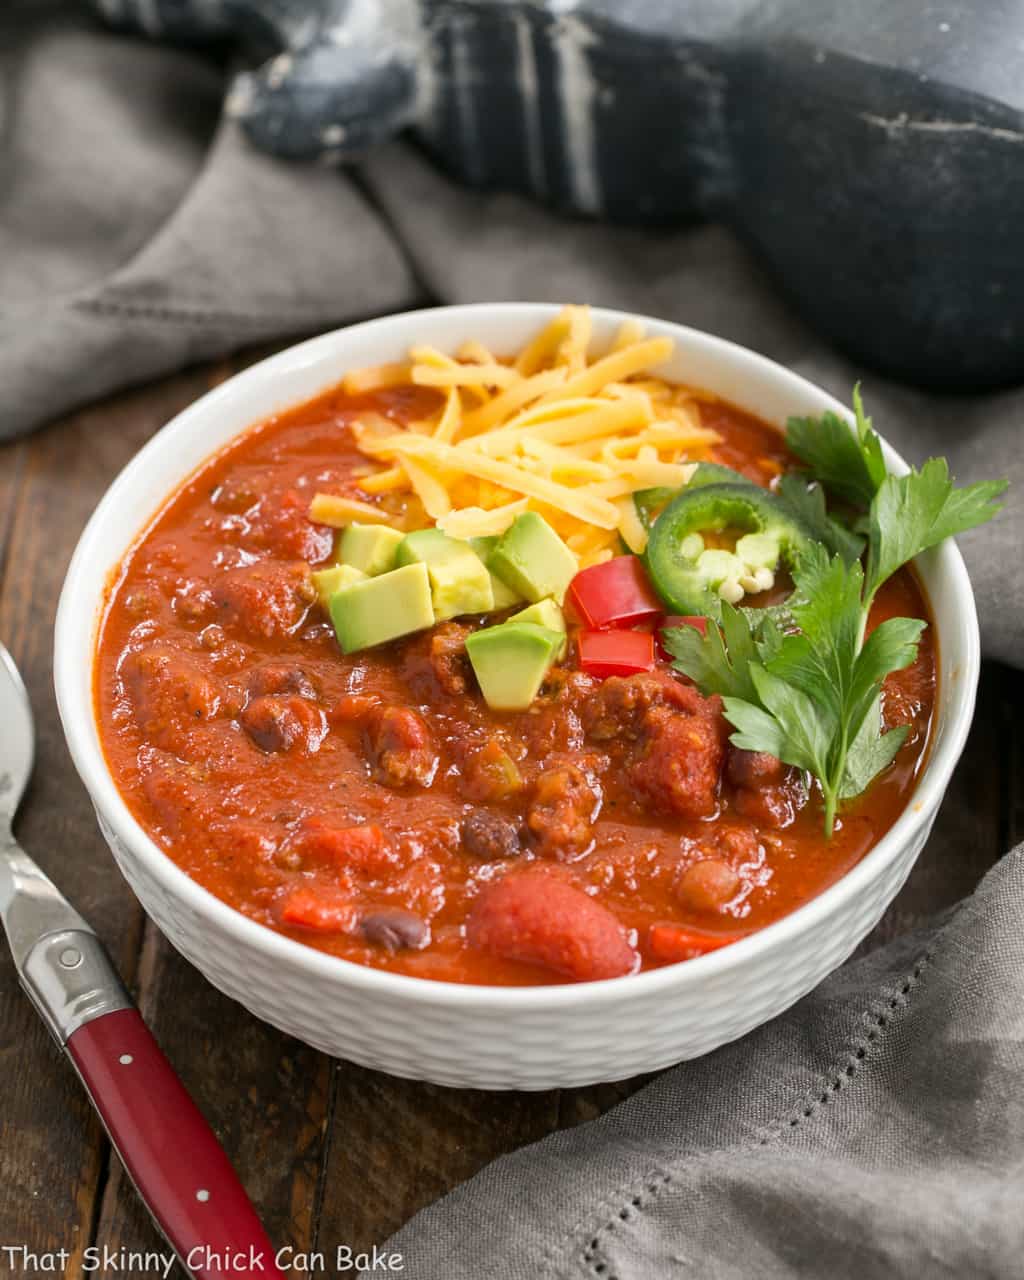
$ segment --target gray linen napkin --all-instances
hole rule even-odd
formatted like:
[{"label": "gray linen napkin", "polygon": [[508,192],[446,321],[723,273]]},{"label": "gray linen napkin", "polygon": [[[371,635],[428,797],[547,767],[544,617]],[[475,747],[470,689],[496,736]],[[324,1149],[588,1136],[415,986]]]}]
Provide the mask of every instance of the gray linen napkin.
[{"label": "gray linen napkin", "polygon": [[906,937],[840,970],[786,1014],[729,1047],[670,1071],[606,1115],[497,1160],[446,1198],[422,1211],[389,1241],[386,1249],[402,1253],[408,1280],[629,1280],[889,1280],[893,1277],[1011,1280],[1024,1274],[1024,972],[1024,844],[1004,858],[971,896],[933,929]]},{"label": "gray linen napkin", "polygon": [[[847,400],[858,377],[878,426],[913,462],[944,451],[962,482],[1005,473],[1018,488],[1024,481],[1024,452],[1018,444],[1024,413],[1024,389],[964,398],[929,396],[885,381],[834,353],[795,319],[730,233],[715,227],[652,234],[564,221],[518,198],[471,193],[448,181],[411,147],[396,145],[370,157],[357,173],[282,164],[249,148],[229,122],[218,121],[220,77],[200,58],[106,32],[51,0],[17,0],[0,18],[0,148],[0,439],[38,426],[67,408],[122,386],[264,339],[312,332],[366,316],[426,303],[508,299],[590,301],[681,321],[745,344],[795,369]],[[1005,602],[1024,599],[1024,508],[1018,503],[996,522],[961,539],[977,592],[986,655],[1022,665],[1024,654],[1017,614]]]},{"label": "gray linen napkin", "polygon": [[402,251],[355,184],[324,168],[290,168],[251,150],[234,127],[219,122],[222,77],[197,57],[105,32],[69,7],[42,0],[17,0],[0,18],[0,440],[39,425],[69,408],[110,391],[260,340],[308,333],[423,301]]},{"label": "gray linen napkin", "polygon": [[[411,148],[397,145],[369,158],[357,174],[281,165],[248,149],[219,117],[220,76],[200,58],[104,33],[50,0],[14,0],[0,16],[0,438],[31,429],[81,401],[259,339],[310,332],[370,314],[433,301],[515,298],[587,300],[677,319],[742,342],[800,371],[845,398],[858,377],[880,428],[914,461],[945,451],[963,481],[1000,474],[1024,481],[1019,435],[1024,389],[973,398],[938,398],[890,384],[836,356],[790,314],[731,235],[714,227],[653,235],[563,222],[515,198],[468,193],[447,182]],[[415,1280],[577,1276],[591,1280],[892,1275],[1009,1277],[1024,1274],[1024,853],[1017,849],[942,926],[847,967],[783,1017],[735,1045],[672,1071],[600,1120],[500,1161],[408,1225],[394,1241]],[[1020,631],[1024,510],[1019,504],[963,541],[977,591],[986,655],[1024,665]]]}]

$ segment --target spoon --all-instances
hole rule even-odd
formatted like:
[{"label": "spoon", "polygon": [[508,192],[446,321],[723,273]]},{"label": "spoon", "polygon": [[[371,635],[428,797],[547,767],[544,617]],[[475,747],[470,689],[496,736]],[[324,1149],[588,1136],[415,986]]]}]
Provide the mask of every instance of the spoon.
[{"label": "spoon", "polygon": [[22,987],[79,1076],[129,1176],[155,1222],[188,1272],[198,1280],[238,1276],[283,1277],[271,1244],[224,1151],[145,1024],[96,934],[13,838],[12,823],[33,769],[35,733],[28,694],[8,650],[0,646],[0,913]]}]

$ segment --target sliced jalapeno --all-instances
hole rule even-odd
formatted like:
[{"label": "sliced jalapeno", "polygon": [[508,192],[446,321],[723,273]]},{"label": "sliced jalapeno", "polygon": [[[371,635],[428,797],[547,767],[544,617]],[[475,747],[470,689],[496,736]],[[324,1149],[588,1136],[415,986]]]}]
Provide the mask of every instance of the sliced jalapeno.
[{"label": "sliced jalapeno", "polygon": [[[653,585],[668,608],[677,614],[718,616],[721,598],[735,604],[746,594],[754,594],[774,586],[775,572],[780,562],[791,569],[798,557],[815,539],[799,518],[772,493],[748,482],[712,483],[692,488],[692,480],[668,505],[652,525],[645,558]],[[706,545],[704,534],[735,530],[740,534],[732,551]]]},{"label": "sliced jalapeno", "polygon": [[639,516],[645,528],[649,529],[655,518],[677,494],[714,484],[731,483],[753,486],[754,482],[741,473],[721,464],[710,462],[700,462],[683,490],[662,486],[639,491],[634,494],[634,502]]}]

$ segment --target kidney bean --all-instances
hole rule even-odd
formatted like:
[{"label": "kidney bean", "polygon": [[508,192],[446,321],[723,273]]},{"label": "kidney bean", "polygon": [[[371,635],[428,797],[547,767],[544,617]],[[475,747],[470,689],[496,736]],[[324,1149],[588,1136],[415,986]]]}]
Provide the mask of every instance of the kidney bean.
[{"label": "kidney bean", "polygon": [[294,751],[312,755],[319,749],[327,732],[326,720],[321,710],[306,699],[295,695],[284,697],[267,695],[252,699],[238,716],[239,722],[254,744],[265,753]]},{"label": "kidney bean", "polygon": [[709,858],[694,862],[682,872],[677,882],[676,894],[684,905],[701,912],[712,913],[720,912],[736,894],[742,881],[736,871],[721,859]]}]

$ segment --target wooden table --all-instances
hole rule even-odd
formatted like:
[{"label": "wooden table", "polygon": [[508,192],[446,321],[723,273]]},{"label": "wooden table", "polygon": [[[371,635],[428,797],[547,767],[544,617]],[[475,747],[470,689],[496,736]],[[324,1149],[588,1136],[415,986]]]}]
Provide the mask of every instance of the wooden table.
[{"label": "wooden table", "polygon": [[[598,1115],[643,1082],[537,1094],[503,1095],[455,1091],[399,1080],[325,1057],[258,1021],[219,993],[175,953],[144,915],[108,853],[63,742],[52,691],[51,638],[57,595],[76,539],[104,489],[136,450],[177,411],[248,361],[242,358],[177,376],[76,413],[24,441],[0,448],[0,633],[25,675],[38,721],[40,756],[18,829],[23,843],[97,928],[142,1006],[143,1013],[234,1161],[276,1244],[332,1253],[340,1243],[360,1249],[379,1243],[413,1214],[502,1153]],[[0,1243],[70,1252],[65,1276],[79,1278],[87,1246],[150,1250],[164,1247],[138,1202],[77,1082],[18,987],[6,947],[0,946]],[[1020,722],[1024,676],[993,665],[984,671],[974,732],[930,840],[908,883],[866,946],[900,933],[967,893],[999,855],[1024,835],[1024,731]]]}]

